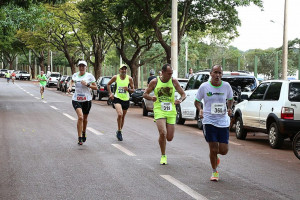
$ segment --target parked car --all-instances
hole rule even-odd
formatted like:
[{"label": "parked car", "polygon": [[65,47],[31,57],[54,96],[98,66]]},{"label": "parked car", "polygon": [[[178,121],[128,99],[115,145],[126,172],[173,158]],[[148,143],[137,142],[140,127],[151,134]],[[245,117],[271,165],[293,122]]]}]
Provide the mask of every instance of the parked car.
[{"label": "parked car", "polygon": [[235,106],[234,114],[234,118],[236,122],[236,138],[245,140],[248,132],[259,132],[268,133],[269,143],[272,148],[281,148],[285,138],[293,138],[296,133],[300,130],[300,81],[298,80],[289,81],[283,80],[270,80],[268,81],[263,81],[249,97],[246,95],[242,95],[243,101]]},{"label": "parked car", "polygon": [[99,101],[104,97],[108,97],[107,83],[111,80],[112,77],[110,76],[102,76],[98,78],[96,82],[97,86],[97,90],[91,90],[91,93],[92,95],[94,101],[97,96]]},{"label": "parked car", "polygon": [[[186,120],[197,120],[197,124],[200,129],[202,128],[202,120],[198,118],[199,114],[198,111],[194,105],[195,98],[199,87],[203,83],[210,80],[210,70],[203,70],[194,74],[189,80],[185,89],[186,97],[185,101],[178,105],[176,105],[177,114],[176,119],[176,124],[184,124]],[[242,72],[234,72],[224,71],[223,73],[222,80],[227,81],[231,86],[233,91],[234,105],[240,102],[240,95],[243,94],[250,95],[253,90],[257,87],[258,83],[257,79],[252,75]],[[175,98],[179,98],[179,95],[176,91]]]},{"label": "parked car", "polygon": [[6,69],[0,69],[0,77],[4,77],[8,70]]},{"label": "parked car", "polygon": [[30,80],[30,74],[26,71],[17,71],[16,74],[16,79],[23,80]]},{"label": "parked car", "polygon": [[[67,92],[67,90],[70,84],[70,80],[72,79],[72,76],[67,76],[64,81],[62,85],[62,90],[63,92]],[[76,91],[75,90],[75,84],[73,84],[72,87],[72,92]]]},{"label": "parked car", "polygon": [[184,90],[186,86],[189,79],[181,78],[179,78],[177,79],[180,85]]},{"label": "parked car", "polygon": [[47,82],[46,87],[50,87],[52,85],[57,85],[57,82],[61,75],[59,72],[50,72],[52,73],[47,73]]},{"label": "parked car", "polygon": [[57,90],[63,91],[62,90],[62,84],[67,76],[68,75],[64,75],[60,77],[59,78],[57,82]]}]

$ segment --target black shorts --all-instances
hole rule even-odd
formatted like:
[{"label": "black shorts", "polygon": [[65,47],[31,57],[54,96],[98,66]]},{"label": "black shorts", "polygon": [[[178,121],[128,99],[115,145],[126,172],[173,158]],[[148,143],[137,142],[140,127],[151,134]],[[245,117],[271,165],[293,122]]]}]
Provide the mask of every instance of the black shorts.
[{"label": "black shorts", "polygon": [[118,98],[114,98],[113,103],[113,108],[115,108],[114,104],[121,104],[122,108],[122,110],[128,110],[130,104],[129,103],[129,99],[128,101],[124,101]]},{"label": "black shorts", "polygon": [[76,110],[77,108],[81,108],[84,115],[85,114],[89,114],[90,108],[91,110],[92,103],[93,102],[89,101],[80,102],[72,100],[72,104],[74,109]]}]

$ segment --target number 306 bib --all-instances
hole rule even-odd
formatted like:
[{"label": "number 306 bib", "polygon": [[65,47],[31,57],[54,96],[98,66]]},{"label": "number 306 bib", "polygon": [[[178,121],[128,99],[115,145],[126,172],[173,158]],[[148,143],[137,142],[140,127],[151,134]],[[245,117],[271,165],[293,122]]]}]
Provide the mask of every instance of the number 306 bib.
[{"label": "number 306 bib", "polygon": [[211,114],[225,114],[226,110],[225,105],[224,103],[212,103],[211,106]]}]

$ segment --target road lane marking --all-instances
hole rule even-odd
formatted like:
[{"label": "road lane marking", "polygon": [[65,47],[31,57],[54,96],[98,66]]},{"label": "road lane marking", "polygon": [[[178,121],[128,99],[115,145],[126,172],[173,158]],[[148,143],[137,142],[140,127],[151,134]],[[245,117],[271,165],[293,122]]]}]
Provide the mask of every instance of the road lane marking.
[{"label": "road lane marking", "polygon": [[240,146],[241,144],[230,141],[229,142],[229,143],[235,145]]},{"label": "road lane marking", "polygon": [[54,106],[49,106],[55,110],[57,110],[59,109]]},{"label": "road lane marking", "polygon": [[41,102],[46,103],[48,102],[44,100]]},{"label": "road lane marking", "polygon": [[90,127],[87,127],[88,130],[97,135],[102,135],[104,134]]},{"label": "road lane marking", "polygon": [[195,199],[200,200],[207,200],[207,198],[205,197],[193,190],[189,187],[178,180],[169,175],[160,175],[160,176],[168,181],[186,193]]},{"label": "road lane marking", "polygon": [[31,94],[29,95],[33,96],[35,95]]},{"label": "road lane marking", "polygon": [[41,98],[35,97],[36,99],[40,99]]},{"label": "road lane marking", "polygon": [[73,120],[77,120],[75,118],[66,113],[63,113],[63,115],[64,115],[70,119]]},{"label": "road lane marking", "polygon": [[136,156],[136,155],[122,146],[118,144],[112,144],[112,145],[123,152],[129,156]]}]

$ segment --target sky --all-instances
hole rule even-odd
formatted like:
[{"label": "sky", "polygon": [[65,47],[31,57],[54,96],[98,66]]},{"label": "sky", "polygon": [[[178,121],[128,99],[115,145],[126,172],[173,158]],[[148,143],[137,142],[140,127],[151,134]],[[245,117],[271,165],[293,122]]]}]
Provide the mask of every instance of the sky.
[{"label": "sky", "polygon": [[[242,25],[238,29],[240,36],[233,41],[230,45],[234,46],[241,50],[245,51],[249,49],[253,49],[257,48],[262,49],[267,49],[271,47],[277,48],[282,46],[283,40],[284,7],[285,0],[263,0],[263,11],[258,7],[254,5],[247,7],[238,8],[239,16],[241,20]],[[287,32],[288,40],[292,40],[296,38],[300,38],[300,0],[288,0],[288,14],[287,21],[288,19],[287,28],[288,26]],[[276,23],[273,23],[269,20],[272,20]]]}]

